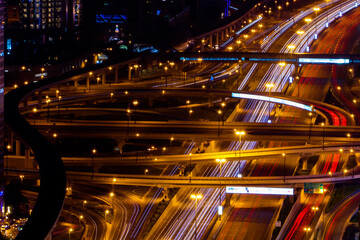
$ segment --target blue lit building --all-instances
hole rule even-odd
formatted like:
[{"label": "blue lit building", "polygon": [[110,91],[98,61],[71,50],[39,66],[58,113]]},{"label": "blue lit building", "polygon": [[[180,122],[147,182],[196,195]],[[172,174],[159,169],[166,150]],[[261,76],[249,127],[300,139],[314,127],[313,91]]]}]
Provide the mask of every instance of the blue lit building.
[{"label": "blue lit building", "polygon": [[1,216],[4,217],[4,212],[5,208],[4,203],[4,194],[5,184],[3,172],[4,164],[4,26],[5,6],[5,0],[0,0],[0,206]]}]

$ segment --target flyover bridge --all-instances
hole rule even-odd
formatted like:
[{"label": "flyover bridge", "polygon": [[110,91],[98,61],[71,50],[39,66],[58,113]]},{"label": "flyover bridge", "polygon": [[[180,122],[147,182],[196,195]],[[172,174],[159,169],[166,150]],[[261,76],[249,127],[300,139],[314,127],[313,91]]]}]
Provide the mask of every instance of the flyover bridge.
[{"label": "flyover bridge", "polygon": [[[227,186],[247,186],[270,187],[297,187],[302,188],[304,183],[314,183],[333,184],[360,179],[360,174],[358,174],[358,166],[355,171],[355,175],[351,169],[345,176],[342,172],[333,173],[332,175],[326,174],[299,176],[280,176],[264,177],[266,176],[256,177],[203,177],[177,176],[162,176],[140,175],[111,174],[105,173],[96,173],[82,172],[66,171],[67,179],[73,182],[90,182],[98,184],[137,186],[147,186],[167,188],[189,187],[216,188],[224,188]],[[38,178],[38,172],[34,171],[26,171],[21,173],[27,178]],[[19,171],[14,171],[10,169],[5,169],[4,175],[10,177],[18,177]]]},{"label": "flyover bridge", "polygon": [[252,52],[206,52],[196,53],[192,52],[190,53],[182,52],[180,53],[170,53],[164,56],[168,60],[179,61],[204,61],[227,62],[242,62],[265,63],[277,63],[282,62],[290,64],[338,64],[342,65],[355,64],[360,64],[360,54],[322,54],[300,53],[274,53]]}]

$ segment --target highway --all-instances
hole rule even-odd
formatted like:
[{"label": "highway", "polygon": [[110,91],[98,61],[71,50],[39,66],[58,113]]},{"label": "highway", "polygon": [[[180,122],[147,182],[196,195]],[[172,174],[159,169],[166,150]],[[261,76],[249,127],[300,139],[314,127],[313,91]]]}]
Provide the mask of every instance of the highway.
[{"label": "highway", "polygon": [[[304,230],[304,227],[312,226],[311,228],[315,227],[312,221],[319,220],[319,216],[314,216],[312,213],[312,206],[319,206],[321,211],[325,205],[320,205],[324,200],[325,204],[327,202],[319,196],[310,196],[303,206],[301,211],[293,222],[288,225],[294,226],[288,231],[287,239],[303,239],[306,235]],[[352,34],[351,28],[345,19],[351,19],[359,13],[358,10],[344,17],[344,20],[340,22],[335,26],[333,31],[328,31],[317,45],[315,51],[323,53],[323,52],[336,51],[337,47],[343,41],[344,33],[349,32],[346,34]],[[302,88],[300,92],[303,95],[310,92],[309,90],[315,85],[316,87],[315,81],[322,79],[329,84],[328,80],[329,78],[330,67],[321,67],[309,66],[304,69],[304,74],[307,78],[301,78]],[[313,170],[323,173],[342,171],[344,162],[339,161],[340,157],[340,154],[331,154],[324,156],[323,160],[318,163]],[[342,117],[332,113],[334,125],[346,125],[347,123],[340,118]],[[318,86],[321,88],[325,83]],[[293,95],[297,94],[294,89]],[[319,95],[314,95],[313,97],[319,97]],[[312,173],[316,175],[316,172]]]},{"label": "highway", "polygon": [[[114,220],[106,234],[109,239],[143,238],[150,239],[193,239],[200,239],[209,236],[219,239],[232,239],[239,235],[246,239],[263,239],[271,235],[273,223],[283,201],[283,197],[249,196],[233,197],[231,207],[225,209],[224,219],[217,224],[217,207],[224,204],[225,196],[224,185],[292,186],[301,188],[304,182],[319,182],[329,184],[359,179],[358,171],[353,175],[343,175],[341,171],[346,157],[340,157],[340,151],[358,150],[360,131],[355,125],[358,119],[353,117],[356,111],[348,111],[323,103],[329,88],[338,86],[329,82],[329,67],[306,65],[300,71],[300,79],[291,84],[288,79],[297,71],[294,65],[265,64],[260,66],[257,60],[255,64],[229,64],[201,63],[192,73],[194,80],[173,79],[177,83],[171,85],[180,89],[164,88],[164,79],[157,79],[143,82],[137,85],[152,85],[157,90],[141,89],[136,91],[120,88],[122,84],[82,90],[89,93],[70,92],[73,88],[63,88],[60,84],[75,80],[82,80],[90,74],[86,68],[57,79],[53,79],[51,84],[42,85],[36,91],[53,88],[43,93],[50,96],[51,104],[29,98],[22,106],[29,109],[22,112],[32,124],[49,138],[56,132],[62,138],[77,136],[84,138],[114,138],[123,139],[127,137],[136,138],[138,133],[142,139],[169,139],[173,137],[177,140],[188,141],[181,155],[160,155],[133,157],[104,157],[100,154],[90,157],[62,157],[65,166],[84,165],[133,166],[135,161],[137,166],[151,165],[166,166],[161,176],[125,175],[66,171],[67,177],[76,182],[90,182],[107,186],[130,185],[152,186],[146,201],[141,201],[122,190],[114,191],[116,198],[109,198],[106,187],[95,194],[114,207]],[[308,117],[308,111],[285,106],[279,111],[275,108],[275,101],[262,101],[242,98],[228,119],[220,127],[220,121],[136,121],[123,121],[75,120],[67,121],[56,119],[56,114],[60,115],[82,110],[91,116],[90,110],[83,107],[91,102],[113,104],[113,98],[119,99],[130,92],[132,99],[145,93],[149,99],[153,95],[165,95],[170,99],[190,95],[203,95],[207,98],[230,98],[232,91],[227,90],[181,89],[185,86],[207,84],[210,75],[216,73],[216,81],[224,81],[240,69],[246,68],[247,74],[237,88],[237,93],[248,93],[290,100],[313,106],[320,118],[326,122],[325,126],[317,125],[315,118]],[[339,13],[339,7],[329,8],[320,14],[310,23],[303,23],[304,18],[315,13],[312,6],[273,30],[262,42],[262,53],[276,51],[275,56],[294,64],[292,52],[305,53],[311,42],[316,40],[314,35],[325,29],[325,22],[334,21]],[[291,176],[297,164],[282,165],[282,153],[296,161],[299,156],[321,155],[314,171],[311,176]],[[307,199],[298,218],[288,219],[297,223],[285,234],[289,240],[294,236],[299,239],[303,238],[302,225],[309,223],[310,204],[320,206],[324,197],[314,196]],[[164,187],[180,189],[148,234],[143,230],[160,199]],[[200,154],[195,154],[195,141],[212,141],[211,148]],[[127,108],[91,108],[95,116],[97,111],[122,112],[126,117]],[[47,121],[31,118],[31,109],[42,104],[43,109],[36,114]],[[189,168],[190,175],[185,177],[176,176],[182,163]],[[341,5],[342,13],[352,9],[356,1],[344,1]],[[136,113],[159,115],[155,110],[143,110],[139,108]],[[235,134],[234,129],[247,131],[242,141]],[[222,167],[215,163],[215,158],[226,158],[227,162]],[[249,56],[255,58],[256,54],[235,52],[227,55]],[[65,94],[60,100],[54,90],[60,86]],[[203,199],[195,202],[189,196],[202,193]],[[100,66],[91,74],[98,74],[109,66]],[[299,28],[305,32],[301,37],[294,31]],[[287,46],[291,44],[297,46],[291,52]],[[52,113],[51,121],[45,118],[48,112]],[[281,176],[282,169],[287,170],[287,176]],[[318,7],[325,7],[329,3],[319,3]],[[324,48],[325,44],[314,45],[319,49]],[[236,45],[235,40],[224,47]],[[80,104],[77,108],[64,106]],[[335,45],[342,41],[338,38],[335,43],[328,41]],[[194,74],[198,74],[201,80],[197,81]],[[187,110],[188,105],[177,106]],[[194,108],[210,104],[202,103]],[[275,85],[271,88],[266,85],[270,83]],[[53,132],[47,131],[54,125]],[[311,52],[318,51],[311,46]],[[328,170],[334,173],[329,177]],[[351,133],[351,138],[347,137],[347,133]],[[200,77],[201,72],[207,73]],[[297,146],[291,146],[294,141]],[[240,179],[238,174],[244,174]],[[116,183],[111,182],[116,177]]]}]

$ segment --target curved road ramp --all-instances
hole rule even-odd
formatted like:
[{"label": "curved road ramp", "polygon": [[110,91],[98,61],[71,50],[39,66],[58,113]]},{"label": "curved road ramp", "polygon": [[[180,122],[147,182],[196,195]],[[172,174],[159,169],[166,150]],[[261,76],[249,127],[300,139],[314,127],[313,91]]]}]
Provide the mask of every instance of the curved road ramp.
[{"label": "curved road ramp", "polygon": [[23,229],[15,239],[46,239],[51,232],[60,215],[64,203],[66,182],[65,171],[61,158],[47,139],[38,132],[21,116],[18,110],[18,106],[22,98],[34,91],[38,87],[44,84],[33,84],[11,91],[5,95],[5,122],[8,127],[34,152],[35,158],[39,167],[40,175],[40,185],[39,194],[31,216],[25,225]]}]

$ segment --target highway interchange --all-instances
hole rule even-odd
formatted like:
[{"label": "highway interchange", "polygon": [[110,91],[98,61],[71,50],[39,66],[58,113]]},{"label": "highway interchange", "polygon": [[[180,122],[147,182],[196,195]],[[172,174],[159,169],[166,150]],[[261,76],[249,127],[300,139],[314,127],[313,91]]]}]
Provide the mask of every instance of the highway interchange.
[{"label": "highway interchange", "polygon": [[[341,204],[347,208],[332,209],[328,214],[324,209],[330,198],[328,194],[305,194],[302,189],[303,182],[321,182],[330,192],[337,187],[333,184],[360,178],[356,160],[350,161],[350,156],[358,156],[359,129],[356,125],[359,117],[355,99],[345,83],[350,69],[355,70],[347,65],[303,65],[300,70],[294,64],[230,63],[200,61],[193,63],[186,61],[178,61],[161,75],[147,80],[133,72],[133,82],[107,83],[101,85],[96,77],[114,65],[80,69],[61,77],[50,79],[28,93],[20,106],[21,114],[58,149],[64,140],[75,136],[79,139],[112,139],[119,150],[131,142],[141,148],[131,157],[131,151],[119,157],[119,152],[101,151],[105,144],[94,144],[87,148],[80,148],[78,155],[65,154],[62,159],[67,171],[67,186],[74,189],[67,192],[67,197],[77,200],[75,215],[86,213],[91,239],[270,239],[285,201],[293,201],[293,206],[287,218],[283,220],[277,239],[339,239],[349,218],[357,208],[358,193],[350,194]],[[359,23],[350,19],[359,19],[360,11],[357,7],[357,1],[317,2],[304,8],[300,13],[293,12],[290,20],[270,18],[279,26],[269,31],[261,42],[261,52],[304,53],[310,46],[310,53],[332,53],[337,54],[352,53],[356,39],[350,38],[353,30]],[[248,195],[226,195],[223,187],[230,184],[249,186],[253,184],[294,187],[298,195],[290,200],[282,196]],[[290,100],[310,106],[315,110],[308,111],[283,104],[280,109],[274,102],[231,98],[231,92],[252,94]],[[249,36],[235,34],[233,39],[222,44],[219,51],[226,52],[245,51],[247,46],[236,41],[246,42]],[[113,219],[107,221],[106,212],[104,218],[86,208],[83,201],[96,201],[91,199],[96,199],[112,211]],[[157,211],[169,189],[176,189],[162,214]],[[255,33],[249,31],[250,39],[263,38],[261,31],[270,27],[263,21],[264,26],[256,28]],[[82,82],[90,75],[94,80],[87,85],[75,86],[74,81]],[[300,169],[307,170],[307,176],[293,176]],[[219,203],[224,207],[220,222],[217,211]],[[215,162],[219,157],[227,160],[222,166]],[[190,69],[187,73],[187,80],[177,73],[185,72],[186,67]],[[124,168],[118,171],[134,171],[132,175],[117,172],[116,168]],[[191,198],[192,194],[202,195],[201,199],[195,200]],[[114,169],[110,172],[100,172],[106,166]],[[156,145],[157,150],[152,153],[150,141]],[[80,166],[86,166],[88,171],[78,170]],[[145,228],[150,221],[154,225],[149,229]],[[157,221],[151,220],[152,216],[158,214]],[[209,83],[210,76],[214,76],[214,83]],[[310,161],[315,155],[317,162]],[[341,107],[332,105],[341,102]],[[142,187],[127,187],[128,184]],[[309,169],[303,164],[308,161]],[[288,82],[292,75],[294,82]],[[313,207],[319,207],[316,213]],[[198,111],[209,115],[201,115]]]}]

